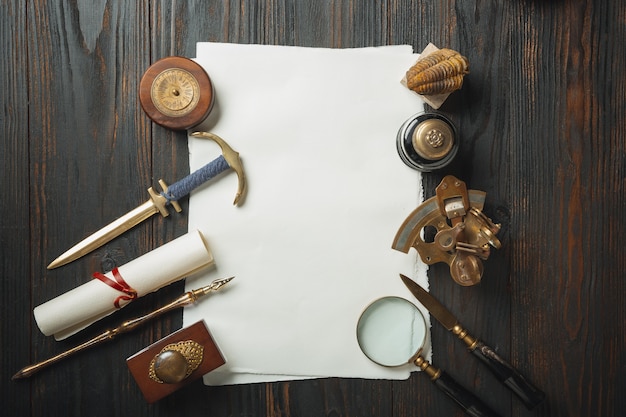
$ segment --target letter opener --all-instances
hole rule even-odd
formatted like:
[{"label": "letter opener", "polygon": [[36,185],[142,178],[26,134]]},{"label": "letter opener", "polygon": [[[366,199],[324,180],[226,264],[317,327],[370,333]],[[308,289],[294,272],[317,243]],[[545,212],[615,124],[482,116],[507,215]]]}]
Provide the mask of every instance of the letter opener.
[{"label": "letter opener", "polygon": [[155,214],[159,213],[164,217],[170,215],[167,207],[170,203],[178,213],[182,210],[177,200],[187,195],[194,189],[221,173],[231,168],[237,173],[239,181],[238,190],[234,202],[237,206],[246,188],[245,176],[239,155],[222,139],[216,135],[206,132],[193,132],[192,136],[201,137],[213,140],[219,144],[222,150],[222,155],[207,164],[198,170],[168,187],[163,181],[158,180],[164,192],[158,194],[150,187],[148,191],[150,198],[146,202],[83,240],[68,250],[48,265],[47,269],[53,269],[73,261],[87,254]]},{"label": "letter opener", "polygon": [[16,373],[11,380],[26,378],[44,368],[76,353],[104,342],[111,340],[119,334],[125,333],[133,330],[150,320],[168,311],[194,303],[203,297],[214,291],[218,290],[234,278],[234,277],[213,280],[208,286],[189,291],[170,303],[147,314],[124,322],[119,326],[113,329],[108,330],[84,343],[36,364],[27,366]]},{"label": "letter opener", "polygon": [[530,382],[517,370],[502,358],[490,347],[468,333],[450,311],[418,284],[404,275],[400,274],[401,279],[415,297],[426,307],[433,317],[465,343],[471,353],[482,361],[498,379],[502,383],[520,398],[528,409],[532,409],[544,400],[545,394]]}]

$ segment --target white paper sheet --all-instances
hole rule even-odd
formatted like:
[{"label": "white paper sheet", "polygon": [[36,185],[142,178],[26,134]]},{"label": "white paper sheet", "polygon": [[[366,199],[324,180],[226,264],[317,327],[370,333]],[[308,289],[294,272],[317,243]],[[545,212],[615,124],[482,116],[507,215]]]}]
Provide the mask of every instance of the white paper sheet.
[{"label": "white paper sheet", "polygon": [[[427,287],[426,269],[414,252],[407,255],[390,249],[394,236],[407,215],[422,201],[420,174],[404,165],[396,152],[395,140],[398,129],[407,118],[424,109],[421,99],[399,83],[416,58],[410,46],[352,49],[328,49],[228,44],[198,43],[196,61],[204,67],[215,85],[216,105],[209,119],[198,129],[216,133],[241,154],[248,181],[248,194],[241,208],[231,205],[237,188],[237,176],[232,172],[194,191],[190,199],[189,227],[201,229],[209,240],[216,260],[216,269],[187,280],[187,289],[198,287],[218,277],[237,276],[226,291],[183,312],[185,325],[204,318],[227,359],[226,365],[204,377],[207,384],[231,384],[317,377],[407,378],[413,368],[389,369],[373,364],[360,352],[354,331],[361,311],[374,299],[391,294],[413,299],[397,275],[405,272]],[[211,141],[189,137],[190,167],[194,171],[220,154],[219,147]]]},{"label": "white paper sheet", "polygon": [[[197,229],[192,231],[123,265],[118,268],[120,274],[126,283],[137,292],[139,297],[159,289],[211,265],[214,261],[211,252],[201,233]],[[118,310],[113,303],[119,296],[124,294],[97,279],[91,280],[34,308],[34,315],[41,332],[48,336],[54,334],[56,340],[64,339]],[[103,275],[114,281],[113,274],[109,272]],[[120,301],[120,309],[130,301]]]}]

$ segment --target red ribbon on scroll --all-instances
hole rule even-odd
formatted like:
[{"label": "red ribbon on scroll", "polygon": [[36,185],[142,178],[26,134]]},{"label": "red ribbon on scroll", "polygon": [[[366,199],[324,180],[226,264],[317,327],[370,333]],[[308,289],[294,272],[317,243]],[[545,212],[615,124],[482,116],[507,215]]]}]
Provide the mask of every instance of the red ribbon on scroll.
[{"label": "red ribbon on scroll", "polygon": [[136,290],[129,286],[127,282],[123,278],[116,267],[111,271],[115,279],[115,281],[109,278],[103,274],[99,272],[94,272],[93,277],[103,282],[113,288],[117,290],[126,294],[127,295],[121,295],[115,299],[114,306],[119,309],[120,307],[120,301],[132,301],[138,297]]}]

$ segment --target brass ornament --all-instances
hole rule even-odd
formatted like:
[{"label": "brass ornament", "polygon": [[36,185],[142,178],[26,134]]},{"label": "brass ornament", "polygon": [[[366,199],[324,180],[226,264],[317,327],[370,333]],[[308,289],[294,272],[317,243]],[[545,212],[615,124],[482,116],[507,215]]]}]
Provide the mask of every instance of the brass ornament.
[{"label": "brass ornament", "polygon": [[426,120],[418,125],[414,131],[412,137],[412,141],[413,147],[418,154],[423,158],[430,161],[434,161],[439,160],[446,156],[451,150],[454,144],[454,133],[450,125],[441,119],[432,118]]},{"label": "brass ornament", "polygon": [[180,382],[191,375],[202,363],[204,347],[193,340],[188,340],[181,342],[167,345],[151,360],[149,368],[149,377],[156,382],[161,384],[165,383],[172,384]]},{"label": "brass ornament", "polygon": [[469,73],[469,62],[466,57],[451,49],[444,48],[435,51],[420,58],[406,73],[406,84],[408,88],[421,95],[437,95],[450,93],[459,89],[462,87],[464,76]]},{"label": "brass ornament", "polygon": [[465,183],[454,176],[449,175],[444,178],[436,189],[436,195],[426,200],[407,217],[398,231],[392,245],[393,249],[406,253],[412,248],[415,248],[421,259],[428,266],[442,261],[448,264],[452,279],[458,284],[464,286],[476,285],[481,281],[483,273],[483,264],[490,256],[490,248],[500,249],[501,244],[496,235],[502,226],[495,223],[482,212],[485,196],[484,192],[476,190],[467,190]]},{"label": "brass ornament", "polygon": [[170,56],[158,60],[147,69],[140,82],[139,95],[141,106],[148,117],[156,123],[164,127],[175,130],[186,130],[197,126],[207,118],[212,109],[214,102],[214,89],[210,78],[202,66],[189,58],[177,56]]},{"label": "brass ornament", "polygon": [[198,104],[200,96],[200,89],[198,81],[186,70],[178,68],[171,68],[159,73],[152,83],[150,91],[152,100],[156,108],[162,113],[170,117],[178,117],[189,113],[195,109]]},{"label": "brass ornament", "polygon": [[399,156],[406,165],[421,172],[430,172],[442,170],[454,160],[459,148],[459,140],[454,126],[451,121],[441,114],[437,113],[418,113],[407,119],[400,128],[396,137],[396,145]]}]

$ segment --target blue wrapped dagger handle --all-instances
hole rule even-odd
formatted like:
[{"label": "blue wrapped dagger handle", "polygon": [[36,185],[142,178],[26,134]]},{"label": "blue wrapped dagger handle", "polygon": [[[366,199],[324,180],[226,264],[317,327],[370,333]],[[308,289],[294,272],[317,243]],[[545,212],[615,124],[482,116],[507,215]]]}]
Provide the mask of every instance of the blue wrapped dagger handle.
[{"label": "blue wrapped dagger handle", "polygon": [[229,169],[230,166],[223,155],[220,156],[189,175],[169,186],[166,191],[160,193],[170,203],[179,199],[189,194],[193,190],[221,173]]}]

